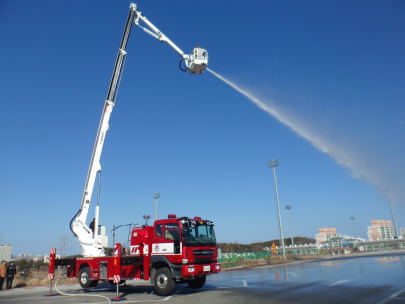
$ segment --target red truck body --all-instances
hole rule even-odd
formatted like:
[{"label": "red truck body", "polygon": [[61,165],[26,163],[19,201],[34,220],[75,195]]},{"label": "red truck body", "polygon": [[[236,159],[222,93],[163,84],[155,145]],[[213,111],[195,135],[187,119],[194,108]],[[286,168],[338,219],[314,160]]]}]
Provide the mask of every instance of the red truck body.
[{"label": "red truck body", "polygon": [[114,257],[79,257],[59,259],[55,259],[56,251],[51,248],[51,254],[49,272],[49,277],[53,278],[54,266],[67,266],[67,277],[78,277],[82,288],[95,287],[100,280],[108,280],[111,284],[121,283],[127,280],[150,280],[155,286],[157,293],[163,295],[171,293],[177,283],[188,283],[191,288],[199,288],[203,286],[207,275],[220,272],[221,267],[217,260],[217,247],[212,222],[197,217],[190,219],[186,217],[178,218],[174,215],[169,215],[169,219],[156,220],[153,226],[134,227],[131,233],[131,245],[129,250],[123,250],[120,244],[115,244]]}]

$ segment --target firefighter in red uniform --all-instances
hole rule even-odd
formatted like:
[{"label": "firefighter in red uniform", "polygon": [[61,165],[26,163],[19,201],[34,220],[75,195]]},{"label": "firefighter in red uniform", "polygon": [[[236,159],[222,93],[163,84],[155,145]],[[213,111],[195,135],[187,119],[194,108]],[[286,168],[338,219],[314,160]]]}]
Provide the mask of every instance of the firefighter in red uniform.
[{"label": "firefighter in red uniform", "polygon": [[6,278],[6,262],[7,261],[3,260],[1,265],[0,266],[0,289],[1,291],[4,281],[5,276]]}]

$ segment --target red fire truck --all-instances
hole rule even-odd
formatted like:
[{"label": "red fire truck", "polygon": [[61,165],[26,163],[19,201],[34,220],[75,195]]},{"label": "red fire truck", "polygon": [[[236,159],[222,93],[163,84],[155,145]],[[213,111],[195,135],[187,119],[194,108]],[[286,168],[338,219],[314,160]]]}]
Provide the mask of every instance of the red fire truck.
[{"label": "red fire truck", "polygon": [[[131,4],[109,87],[103,109],[82,197],[80,209],[71,220],[70,225],[71,230],[77,238],[82,248],[82,256],[55,260],[56,250],[51,248],[49,279],[54,279],[54,266],[66,266],[68,277],[78,277],[82,288],[95,287],[100,280],[108,280],[112,283],[118,284],[126,280],[151,280],[154,284],[159,295],[166,295],[172,291],[176,283],[186,282],[193,288],[199,288],[204,285],[207,274],[219,272],[221,267],[217,262],[217,248],[212,222],[196,217],[192,219],[185,217],[178,218],[174,215],[169,215],[168,219],[156,220],[153,227],[146,225],[132,229],[131,246],[128,254],[121,254],[121,244],[116,244],[114,250],[114,256],[107,256],[102,245],[102,236],[99,236],[99,198],[95,210],[95,223],[92,229],[86,224],[95,181],[98,173],[99,188],[101,168],[100,161],[102,149],[110,126],[109,122],[112,111],[115,106],[118,90],[127,54],[126,49],[130,32],[133,24],[142,29],[160,42],[166,43],[181,56],[180,69],[192,75],[203,74],[208,62],[208,52],[204,49],[196,47],[191,54],[187,55],[156,27],[140,12],[135,4]],[[147,27],[140,25],[141,20]]]},{"label": "red fire truck", "polygon": [[127,251],[122,249],[120,244],[116,244],[113,257],[84,257],[60,259],[55,259],[56,250],[52,248],[51,253],[49,272],[49,277],[53,279],[55,266],[67,266],[67,276],[71,278],[78,277],[80,284],[83,288],[95,287],[102,280],[108,280],[111,284],[122,283],[128,280],[150,280],[154,285],[159,295],[166,295],[172,292],[176,284],[186,283],[192,288],[200,288],[205,285],[206,275],[219,272],[221,267],[217,260],[217,248],[213,222],[196,217],[192,218],[184,217],[179,218],[174,215],[169,215],[167,219],[155,221],[154,226],[133,227],[129,254],[120,254]]}]

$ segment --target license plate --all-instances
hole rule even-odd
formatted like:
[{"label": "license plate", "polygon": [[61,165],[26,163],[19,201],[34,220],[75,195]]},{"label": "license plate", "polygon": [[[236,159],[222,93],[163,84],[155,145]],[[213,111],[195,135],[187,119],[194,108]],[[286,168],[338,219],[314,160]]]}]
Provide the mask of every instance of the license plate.
[{"label": "license plate", "polygon": [[210,269],[211,271],[210,266],[203,266],[203,270],[206,271],[210,271]]}]

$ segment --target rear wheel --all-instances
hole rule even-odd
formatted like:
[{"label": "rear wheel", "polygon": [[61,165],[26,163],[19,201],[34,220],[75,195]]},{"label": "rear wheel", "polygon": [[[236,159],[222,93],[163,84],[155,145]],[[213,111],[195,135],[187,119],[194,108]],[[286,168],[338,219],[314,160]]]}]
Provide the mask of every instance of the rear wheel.
[{"label": "rear wheel", "polygon": [[89,267],[83,267],[79,272],[79,282],[82,288],[89,288],[91,284],[94,281],[91,281],[91,272]]},{"label": "rear wheel", "polygon": [[166,267],[162,267],[157,270],[155,274],[154,280],[154,284],[157,294],[164,296],[170,294],[173,290],[175,286],[175,282],[172,277],[171,271]]},{"label": "rear wheel", "polygon": [[200,277],[197,277],[192,280],[187,281],[187,283],[191,288],[196,289],[202,288],[205,284],[206,280],[206,276],[204,275]]},{"label": "rear wheel", "polygon": [[90,287],[96,287],[97,286],[99,281],[98,280],[95,280],[91,281],[89,288]]}]

